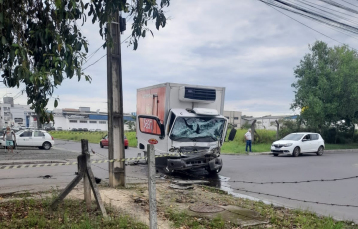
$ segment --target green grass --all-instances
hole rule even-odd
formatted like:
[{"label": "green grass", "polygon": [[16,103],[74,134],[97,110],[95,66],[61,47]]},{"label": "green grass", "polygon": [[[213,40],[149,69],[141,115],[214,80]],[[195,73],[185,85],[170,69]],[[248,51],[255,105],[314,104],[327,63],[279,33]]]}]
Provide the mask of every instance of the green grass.
[{"label": "green grass", "polygon": [[197,229],[208,229],[206,228],[215,229],[234,228],[235,225],[229,222],[225,222],[220,215],[219,215],[211,220],[210,220],[206,218],[202,218],[199,220],[195,217],[190,216],[186,211],[180,211],[169,209],[165,214],[165,215],[169,220],[173,222],[175,228],[182,228],[185,224],[186,228],[185,226],[184,228]]},{"label": "green grass", "polygon": [[347,149],[358,149],[358,143],[352,143],[348,144],[325,144],[325,148],[326,150],[330,150]]},{"label": "green grass", "polygon": [[96,209],[96,205],[93,203],[91,210],[86,210],[86,206],[83,201],[73,200],[66,200],[60,204],[57,211],[53,211],[49,208],[53,198],[46,198],[41,200],[29,199],[25,199],[19,200],[15,200],[1,203],[0,210],[0,228],[9,228],[13,229],[22,228],[54,228],[52,229],[69,228],[77,229],[102,228],[106,229],[113,228],[136,228],[140,229],[148,228],[147,226],[134,220],[128,216],[124,215],[113,209],[107,207],[107,214],[110,216],[111,220],[107,220],[103,219],[100,212]]},{"label": "green grass", "polygon": [[[261,201],[256,201],[245,199],[232,197],[231,195],[221,195],[219,201],[244,208],[253,210],[257,212],[262,216],[268,220],[268,225],[260,225],[247,227],[253,229],[265,228],[286,229],[296,228],[307,229],[357,229],[358,227],[355,223],[348,221],[335,221],[332,217],[320,216],[312,212],[303,210],[283,208],[284,207],[275,207],[274,205],[270,205],[266,204]],[[203,189],[213,193],[217,193],[218,189],[211,187],[201,186]],[[225,227],[205,227],[208,228],[231,228],[233,227],[228,227],[226,222]],[[183,215],[187,212],[177,212],[177,215]],[[178,221],[185,225],[186,221],[180,221],[180,216]],[[189,218],[186,222],[192,222]]]},{"label": "green grass", "polygon": [[[91,143],[99,143],[102,138],[108,133],[106,132],[87,132],[67,131],[50,131],[49,133],[56,139],[70,140],[75,141],[79,141],[82,139],[86,139]],[[135,147],[137,146],[136,133],[132,131],[133,132],[130,132],[126,131],[125,134],[127,138],[129,143],[129,147]]]},{"label": "green grass", "polygon": [[[78,141],[82,139],[87,139],[91,143],[98,143],[107,132],[85,132],[63,131],[50,131],[51,135],[56,139],[60,139]],[[221,152],[225,154],[244,154],[246,145],[244,135],[248,130],[244,130],[238,129],[236,134],[234,140],[229,142],[228,141],[224,142]],[[257,130],[260,137],[257,139],[255,138],[258,143],[252,144],[252,152],[270,152],[270,148],[271,144],[275,141],[276,137],[276,132],[269,130]],[[358,143],[353,143],[351,144],[326,144],[326,150],[349,149],[358,149]],[[137,147],[136,132],[132,131],[126,131],[125,134],[129,142],[129,147]]]}]

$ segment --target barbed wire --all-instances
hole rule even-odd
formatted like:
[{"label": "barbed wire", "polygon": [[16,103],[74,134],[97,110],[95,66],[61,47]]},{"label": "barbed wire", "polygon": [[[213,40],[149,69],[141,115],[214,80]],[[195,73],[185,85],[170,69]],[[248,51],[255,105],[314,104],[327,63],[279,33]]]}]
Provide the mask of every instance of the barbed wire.
[{"label": "barbed wire", "polygon": [[[309,203],[323,205],[331,206],[348,207],[358,208],[358,205],[343,204],[329,203],[317,201],[305,200],[294,198],[287,197],[285,196],[270,194],[262,192],[253,191],[241,188],[234,188],[230,186],[222,185],[223,184],[219,185],[222,187],[230,188],[230,189],[244,192],[256,194],[269,196],[284,199],[291,200],[299,202]],[[196,180],[197,179],[201,178],[196,176],[192,174],[185,173],[185,172],[182,174],[193,176],[191,177],[196,177]]]},{"label": "barbed wire", "polygon": [[329,203],[317,201],[305,200],[294,198],[292,198],[284,196],[271,194],[260,192],[248,190],[240,188],[235,188],[228,186],[224,186],[222,187],[227,187],[232,189],[235,190],[250,193],[275,197],[283,199],[291,200],[300,202],[317,204],[322,205],[334,206],[345,207],[349,207],[358,208],[358,205],[342,204]]}]

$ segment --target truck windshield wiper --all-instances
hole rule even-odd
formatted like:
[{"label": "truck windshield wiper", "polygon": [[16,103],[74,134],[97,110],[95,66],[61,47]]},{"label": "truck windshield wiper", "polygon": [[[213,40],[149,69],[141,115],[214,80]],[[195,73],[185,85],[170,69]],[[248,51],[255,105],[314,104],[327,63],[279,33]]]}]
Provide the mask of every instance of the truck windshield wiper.
[{"label": "truck windshield wiper", "polygon": [[202,136],[198,137],[194,137],[189,139],[194,141],[196,141],[194,140],[205,138],[203,139],[207,138],[211,139],[215,141],[217,141],[217,139],[215,137],[211,136]]}]

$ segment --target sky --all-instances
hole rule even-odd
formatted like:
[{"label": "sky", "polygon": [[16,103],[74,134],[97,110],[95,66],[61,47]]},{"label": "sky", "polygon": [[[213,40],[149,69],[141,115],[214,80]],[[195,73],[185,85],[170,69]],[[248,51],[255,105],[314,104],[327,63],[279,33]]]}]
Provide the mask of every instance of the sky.
[{"label": "sky", "polygon": [[[353,48],[358,48],[358,40],[338,32],[327,26],[284,12],[301,22],[328,36],[327,37],[308,28],[264,4],[256,0],[223,0],[219,1],[209,0],[171,0],[171,5],[166,10],[166,14],[170,19],[165,27],[159,31],[153,29],[154,37],[147,35],[145,39],[140,40],[138,50],[134,51],[127,43],[122,43],[122,62],[124,102],[124,111],[128,113],[136,111],[136,90],[139,88],[167,82],[226,87],[225,104],[225,110],[241,111],[245,115],[253,116],[294,114],[298,112],[290,110],[290,105],[294,98],[294,91],[290,84],[295,82],[293,71],[308,50],[308,46],[318,40],[324,41],[331,46],[340,44],[328,38],[332,38],[348,45]],[[77,108],[81,106],[89,106],[93,112],[98,109],[103,112],[107,112],[107,86],[106,57],[84,71],[92,77],[92,83],[76,79],[66,80],[55,90],[54,97],[59,97],[59,108]],[[89,41],[89,55],[101,46],[105,42],[100,38],[98,25],[93,25],[89,20],[81,30]],[[20,89],[7,89],[0,85],[0,96],[8,95],[13,96],[19,93]],[[106,51],[101,49],[83,66],[85,67],[98,60]],[[131,34],[131,20],[128,21],[127,30],[122,33],[122,41]],[[26,104],[26,93],[15,100],[15,103]],[[48,107],[49,111],[53,109],[52,100]]]}]

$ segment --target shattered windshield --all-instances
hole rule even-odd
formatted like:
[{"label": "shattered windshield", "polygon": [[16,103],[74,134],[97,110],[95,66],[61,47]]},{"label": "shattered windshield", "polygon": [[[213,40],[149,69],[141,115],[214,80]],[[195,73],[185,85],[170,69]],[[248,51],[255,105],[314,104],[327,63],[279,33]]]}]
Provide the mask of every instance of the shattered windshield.
[{"label": "shattered windshield", "polygon": [[225,123],[225,119],[216,118],[210,117],[178,117],[175,121],[175,123],[170,136],[170,139],[177,141],[188,142],[188,141],[207,142],[214,142],[220,140],[224,129]]}]

